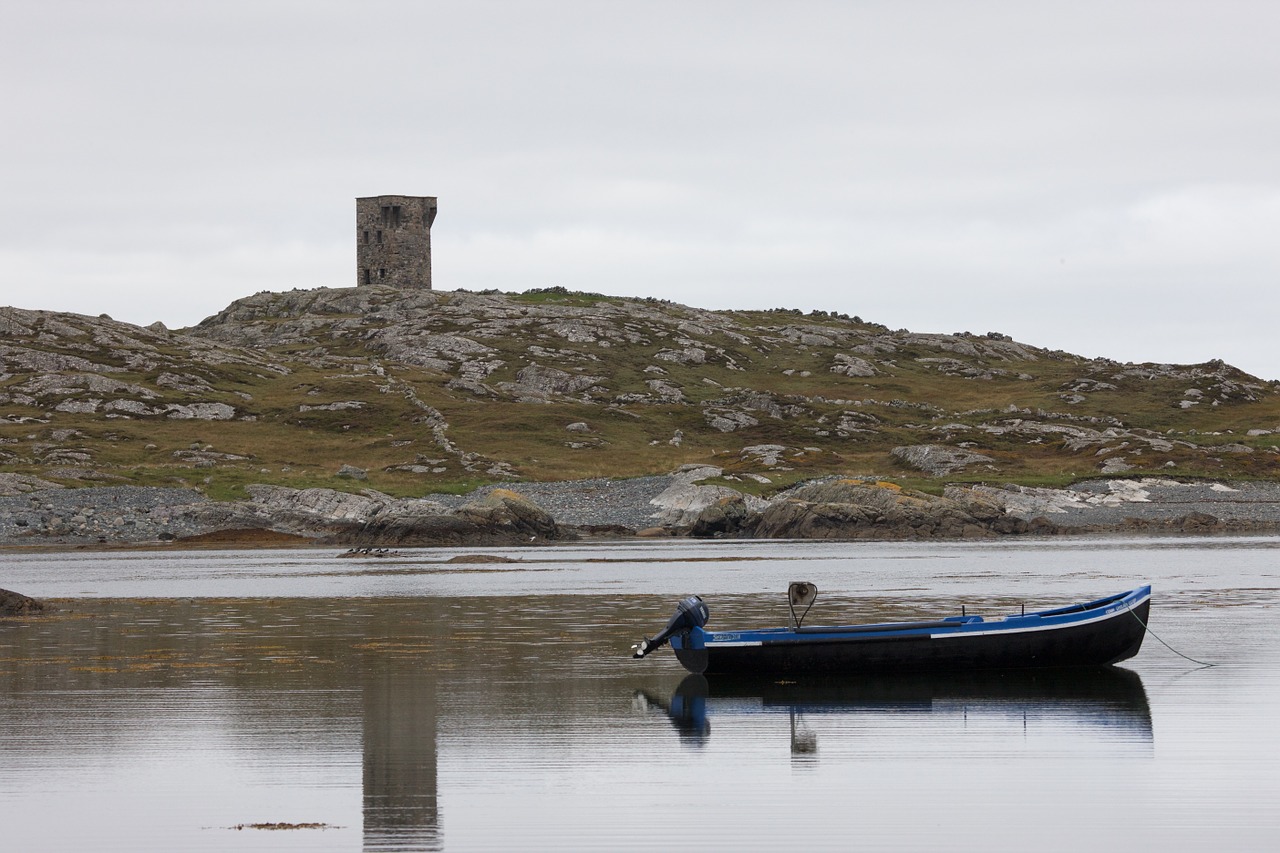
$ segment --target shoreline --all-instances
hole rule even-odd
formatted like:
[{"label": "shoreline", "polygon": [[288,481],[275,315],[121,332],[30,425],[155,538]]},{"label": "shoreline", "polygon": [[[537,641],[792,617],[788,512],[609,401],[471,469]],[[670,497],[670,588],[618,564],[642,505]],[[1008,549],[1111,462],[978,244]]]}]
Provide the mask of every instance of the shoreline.
[{"label": "shoreline", "polygon": [[[132,543],[57,545],[22,545],[0,544],[0,554],[42,554],[134,552],[189,551],[225,552],[246,551],[283,551],[332,550],[336,556],[344,552],[343,546],[306,543],[286,545],[263,545],[247,542],[231,541],[216,545],[189,546],[173,543]],[[1030,535],[1015,537],[1018,542],[1084,541],[1110,538],[1132,540],[1182,540],[1274,538],[1280,535],[1279,529],[1270,531],[1238,531],[1214,533],[1099,531],[1054,535]],[[821,540],[833,544],[856,544],[902,542],[917,544],[928,542],[976,542],[982,540],[948,539],[919,540],[853,538]],[[673,536],[666,538],[635,538],[635,542],[686,541],[711,543],[729,541],[758,543],[815,541],[799,539],[690,540],[686,537]],[[553,548],[558,546],[593,545],[623,542],[627,539],[604,539],[549,542],[536,548]],[[461,545],[437,545],[433,546],[404,546],[404,550],[419,550],[454,548],[522,548],[526,546]]]},{"label": "shoreline", "polygon": [[[1223,480],[1095,479],[1056,489],[1015,486],[948,486],[942,498],[868,480],[841,477],[808,482],[765,501],[720,485],[698,485],[721,472],[718,468],[695,468],[666,475],[622,480],[589,480],[484,486],[465,496],[428,495],[413,499],[397,499],[371,491],[361,495],[324,489],[292,490],[279,487],[250,487],[250,500],[219,503],[193,490],[119,486],[37,490],[0,496],[0,552],[155,550],[292,550],[370,545],[533,548],[558,542],[610,542],[693,538],[777,541],[820,538],[835,541],[1092,537],[1103,536],[1243,536],[1280,534],[1280,483]],[[759,521],[782,505],[789,510],[838,517],[824,526],[763,527]],[[416,525],[425,530],[397,541],[374,541],[367,531],[387,524]],[[499,504],[509,512],[493,514]]]}]

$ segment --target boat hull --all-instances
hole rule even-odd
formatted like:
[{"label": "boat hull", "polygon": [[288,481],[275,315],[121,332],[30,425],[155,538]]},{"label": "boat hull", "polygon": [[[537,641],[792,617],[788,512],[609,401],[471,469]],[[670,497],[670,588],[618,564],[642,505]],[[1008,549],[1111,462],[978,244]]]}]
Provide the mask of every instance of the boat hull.
[{"label": "boat hull", "polygon": [[693,673],[749,675],[845,675],[1111,665],[1135,656],[1141,647],[1150,610],[1149,588],[1110,601],[1092,612],[1089,605],[1081,605],[1077,613],[1060,615],[1055,611],[1023,617],[1009,617],[1004,623],[936,623],[894,631],[890,628],[808,629],[809,633],[782,631],[730,633],[706,632],[699,628],[671,641],[680,664]]}]

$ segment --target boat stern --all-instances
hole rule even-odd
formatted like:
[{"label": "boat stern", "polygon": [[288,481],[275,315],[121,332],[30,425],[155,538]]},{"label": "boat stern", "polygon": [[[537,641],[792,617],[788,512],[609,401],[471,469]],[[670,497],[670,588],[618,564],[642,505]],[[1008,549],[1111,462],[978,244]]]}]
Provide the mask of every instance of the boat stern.
[{"label": "boat stern", "polygon": [[680,633],[672,637],[670,643],[678,661],[690,672],[696,674],[701,674],[705,672],[709,663],[709,658],[706,646],[706,639],[707,633],[700,627],[695,627],[688,631]]}]

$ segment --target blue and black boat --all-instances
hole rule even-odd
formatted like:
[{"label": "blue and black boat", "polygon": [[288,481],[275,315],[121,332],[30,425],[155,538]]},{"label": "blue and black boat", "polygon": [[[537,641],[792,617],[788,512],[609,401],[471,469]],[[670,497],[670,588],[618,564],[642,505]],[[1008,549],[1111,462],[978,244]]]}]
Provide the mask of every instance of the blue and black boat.
[{"label": "blue and black boat", "polygon": [[635,648],[634,657],[641,658],[669,642],[681,664],[692,673],[751,675],[845,675],[920,672],[943,672],[1106,665],[1129,659],[1140,651],[1149,616],[1151,592],[1149,585],[1084,603],[1040,611],[988,618],[964,613],[934,620],[821,627],[801,625],[818,592],[812,583],[792,583],[787,594],[792,624],[782,628],[708,631],[709,609],[699,595],[683,599],[665,629],[652,639],[644,639]]}]

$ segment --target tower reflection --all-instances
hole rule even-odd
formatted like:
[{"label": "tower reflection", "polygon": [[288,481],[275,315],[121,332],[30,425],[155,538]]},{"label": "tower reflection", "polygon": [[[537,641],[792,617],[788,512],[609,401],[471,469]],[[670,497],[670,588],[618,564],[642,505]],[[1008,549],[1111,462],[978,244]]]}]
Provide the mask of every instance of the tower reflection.
[{"label": "tower reflection", "polygon": [[367,654],[362,667],[363,755],[363,848],[367,851],[428,851],[442,849],[438,795],[437,745],[438,685],[429,667],[419,666],[417,655],[399,660],[393,655]]}]

